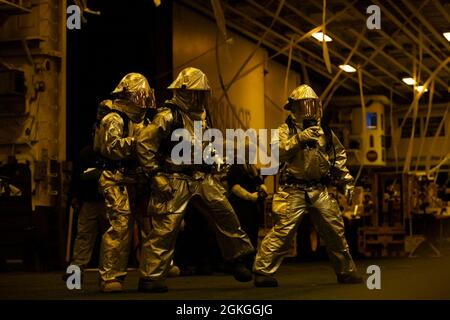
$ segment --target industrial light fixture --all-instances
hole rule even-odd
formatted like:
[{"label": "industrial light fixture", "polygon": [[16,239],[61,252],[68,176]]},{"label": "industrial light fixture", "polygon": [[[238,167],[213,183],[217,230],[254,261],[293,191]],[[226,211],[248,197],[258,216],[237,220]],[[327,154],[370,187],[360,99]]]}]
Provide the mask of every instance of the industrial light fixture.
[{"label": "industrial light fixture", "polygon": [[413,78],[409,77],[405,77],[401,79],[403,80],[402,81],[408,85],[415,85],[416,83],[416,82]]},{"label": "industrial light fixture", "polygon": [[443,33],[444,37],[449,41],[450,41],[450,32],[447,32]]},{"label": "industrial light fixture", "polygon": [[325,35],[321,32],[317,32],[312,34],[312,37],[321,42],[323,42],[325,38],[325,42],[331,42],[332,40],[332,38],[325,34]]},{"label": "industrial light fixture", "polygon": [[415,87],[415,90],[420,93],[425,92],[426,92],[429,90],[422,85],[419,85]]},{"label": "industrial light fixture", "polygon": [[344,65],[339,65],[339,68],[344,71],[350,73],[356,72],[356,70],[353,66],[346,64]]}]

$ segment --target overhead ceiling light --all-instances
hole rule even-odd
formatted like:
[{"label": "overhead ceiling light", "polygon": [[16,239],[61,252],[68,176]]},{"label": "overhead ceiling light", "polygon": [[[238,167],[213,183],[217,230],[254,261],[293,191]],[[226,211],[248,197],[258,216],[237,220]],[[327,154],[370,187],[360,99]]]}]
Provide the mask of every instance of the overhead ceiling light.
[{"label": "overhead ceiling light", "polygon": [[449,41],[450,41],[450,32],[447,32],[443,33],[444,37]]},{"label": "overhead ceiling light", "polygon": [[415,89],[416,91],[420,93],[422,92],[426,92],[429,90],[427,89],[422,85],[418,85],[420,86],[416,86]]},{"label": "overhead ceiling light", "polygon": [[356,72],[356,70],[353,66],[346,64],[344,65],[339,65],[339,68],[344,71],[350,73]]},{"label": "overhead ceiling light", "polygon": [[324,41],[324,37],[326,42],[331,42],[332,40],[332,38],[326,35],[324,36],[324,34],[321,32],[316,32],[318,33],[313,33],[312,36],[313,37],[317,40],[321,42],[323,42]]},{"label": "overhead ceiling light", "polygon": [[406,77],[402,78],[402,81],[408,85],[414,85],[416,83],[414,79],[410,77]]}]

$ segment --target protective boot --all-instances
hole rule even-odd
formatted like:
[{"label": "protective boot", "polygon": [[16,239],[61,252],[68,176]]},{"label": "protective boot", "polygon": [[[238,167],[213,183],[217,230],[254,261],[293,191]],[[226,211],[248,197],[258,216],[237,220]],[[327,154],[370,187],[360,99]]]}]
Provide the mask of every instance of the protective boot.
[{"label": "protective boot", "polygon": [[140,278],[139,280],[138,287],[138,291],[142,292],[155,293],[163,293],[168,291],[168,288],[166,284],[164,279],[158,280],[152,280],[144,278]]},{"label": "protective boot", "polygon": [[273,277],[259,274],[255,274],[255,278],[254,283],[255,287],[278,287],[278,281]]},{"label": "protective boot", "polygon": [[338,283],[343,284],[356,284],[361,283],[363,282],[363,278],[356,272],[353,272],[349,274],[339,274],[337,275],[337,279]]},{"label": "protective boot", "polygon": [[116,293],[121,292],[123,291],[123,287],[121,282],[118,280],[109,280],[105,281],[101,280],[100,285],[100,291],[104,293]]},{"label": "protective boot", "polygon": [[172,265],[169,270],[168,275],[167,273],[167,277],[171,278],[172,277],[176,277],[180,276],[181,272],[180,268],[178,266],[174,265]]},{"label": "protective boot", "polygon": [[242,261],[238,260],[238,261],[233,262],[231,266],[231,272],[235,279],[240,282],[248,282],[252,280],[253,278],[252,272],[248,269]]}]

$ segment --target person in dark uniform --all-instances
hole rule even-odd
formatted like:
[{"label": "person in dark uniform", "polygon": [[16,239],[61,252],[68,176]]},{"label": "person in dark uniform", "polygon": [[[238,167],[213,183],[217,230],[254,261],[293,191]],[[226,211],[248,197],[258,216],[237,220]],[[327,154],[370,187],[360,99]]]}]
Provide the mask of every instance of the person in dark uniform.
[{"label": "person in dark uniform", "polygon": [[87,266],[91,259],[99,229],[103,233],[107,228],[106,209],[102,195],[99,191],[98,182],[101,172],[95,167],[98,160],[98,155],[93,150],[92,146],[90,145],[82,149],[79,156],[79,160],[75,164],[71,184],[71,206],[78,211],[77,233],[74,244],[71,265],[76,265],[83,269]]},{"label": "person in dark uniform", "polygon": [[267,190],[264,184],[264,181],[259,171],[255,165],[247,164],[234,164],[229,168],[227,179],[229,191],[229,200],[239,219],[242,228],[248,235],[254,247],[257,247],[259,224],[261,213],[261,206],[264,199],[267,194]]}]

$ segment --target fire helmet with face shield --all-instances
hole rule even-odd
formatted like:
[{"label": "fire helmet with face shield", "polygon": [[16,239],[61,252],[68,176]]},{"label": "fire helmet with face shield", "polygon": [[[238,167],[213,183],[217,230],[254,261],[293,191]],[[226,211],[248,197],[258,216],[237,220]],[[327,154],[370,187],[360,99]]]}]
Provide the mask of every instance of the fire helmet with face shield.
[{"label": "fire helmet with face shield", "polygon": [[116,99],[115,107],[126,114],[132,121],[137,122],[142,121],[148,108],[156,108],[156,104],[155,100],[154,91],[150,86],[146,78],[142,74],[136,73],[129,73],[121,80],[115,89],[111,94]]},{"label": "fire helmet with face shield", "polygon": [[169,89],[174,91],[174,98],[179,106],[187,111],[200,111],[206,109],[211,93],[211,89],[207,77],[200,69],[189,67],[184,69],[180,72],[175,80],[168,88]]},{"label": "fire helmet with face shield", "polygon": [[320,99],[311,87],[305,84],[303,84],[293,90],[283,108],[290,111],[294,114],[304,119],[309,119],[320,120],[322,116],[322,105]]}]

